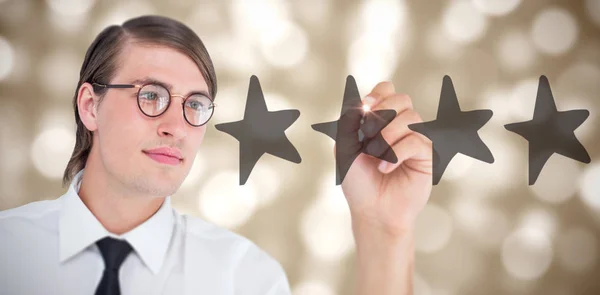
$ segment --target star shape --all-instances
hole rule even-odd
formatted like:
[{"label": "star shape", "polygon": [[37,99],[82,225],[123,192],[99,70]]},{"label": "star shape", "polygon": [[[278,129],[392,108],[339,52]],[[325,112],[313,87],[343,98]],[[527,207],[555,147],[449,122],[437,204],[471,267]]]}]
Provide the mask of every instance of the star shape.
[{"label": "star shape", "polygon": [[591,162],[591,158],[584,147],[575,136],[574,131],[586,120],[589,115],[589,110],[581,109],[560,112],[557,110],[549,82],[546,76],[542,75],[539,80],[538,89],[533,119],[525,122],[513,123],[505,125],[506,130],[519,134],[529,142],[529,185],[533,185],[536,181],[544,166],[553,153],[557,153],[567,157],[587,164]]},{"label": "star shape", "polygon": [[216,129],[229,134],[237,139],[240,143],[240,186],[245,184],[252,170],[262,155],[266,153],[296,163],[301,163],[301,157],[296,149],[286,136],[285,131],[290,126],[297,120],[300,114],[299,110],[290,110],[268,111],[259,80],[255,75],[251,75],[244,116],[243,120],[215,125]]},{"label": "star shape", "polygon": [[384,139],[380,132],[385,127],[396,117],[396,111],[392,110],[378,110],[365,113],[361,99],[355,79],[350,75],[346,80],[341,113],[339,120],[324,123],[320,123],[311,125],[314,130],[325,134],[336,141],[336,185],[340,185],[345,177],[355,159],[362,153],[370,155],[379,159],[387,161],[391,163],[396,163],[398,159],[388,143]]},{"label": "star shape", "polygon": [[474,110],[465,112],[461,111],[457,97],[451,78],[447,75],[444,76],[436,120],[408,125],[409,129],[422,134],[427,137],[432,141],[433,151],[433,184],[437,185],[441,179],[443,174],[453,157],[459,153],[479,160],[488,163],[494,163],[494,158],[491,152],[479,136],[477,131],[490,120],[493,114],[492,110]]}]

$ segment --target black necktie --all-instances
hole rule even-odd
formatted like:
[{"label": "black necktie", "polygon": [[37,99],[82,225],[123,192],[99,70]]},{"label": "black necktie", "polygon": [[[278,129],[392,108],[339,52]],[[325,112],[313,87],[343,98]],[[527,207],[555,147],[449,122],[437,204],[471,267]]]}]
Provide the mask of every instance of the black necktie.
[{"label": "black necktie", "polygon": [[132,248],[127,241],[115,239],[110,237],[107,237],[100,240],[96,243],[104,259],[105,267],[101,280],[96,290],[95,295],[120,295],[119,274],[119,268],[132,249]]}]

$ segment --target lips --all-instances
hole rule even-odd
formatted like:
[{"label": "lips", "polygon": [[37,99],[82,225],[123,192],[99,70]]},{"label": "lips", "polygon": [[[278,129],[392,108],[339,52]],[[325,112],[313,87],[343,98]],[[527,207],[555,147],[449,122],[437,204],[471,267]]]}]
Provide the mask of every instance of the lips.
[{"label": "lips", "polygon": [[152,159],[162,164],[175,165],[180,164],[183,159],[181,153],[178,149],[166,147],[159,148],[148,150],[142,151]]}]

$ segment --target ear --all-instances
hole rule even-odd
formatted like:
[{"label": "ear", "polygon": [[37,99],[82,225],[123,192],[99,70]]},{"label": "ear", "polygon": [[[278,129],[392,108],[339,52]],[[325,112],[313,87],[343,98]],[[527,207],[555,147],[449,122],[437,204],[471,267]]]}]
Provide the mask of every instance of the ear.
[{"label": "ear", "polygon": [[77,102],[79,116],[82,122],[88,130],[93,131],[97,130],[97,114],[98,98],[95,94],[93,90],[93,86],[85,81],[80,87],[78,91]]}]

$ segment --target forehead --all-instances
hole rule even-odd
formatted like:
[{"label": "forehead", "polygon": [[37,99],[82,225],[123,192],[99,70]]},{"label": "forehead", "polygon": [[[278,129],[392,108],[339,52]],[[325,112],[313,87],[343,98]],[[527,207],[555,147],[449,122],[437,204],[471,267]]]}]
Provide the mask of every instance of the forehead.
[{"label": "forehead", "polygon": [[112,83],[130,83],[134,80],[148,77],[173,85],[174,92],[186,93],[190,91],[208,91],[208,87],[206,82],[196,63],[188,56],[175,49],[166,46],[127,42],[122,51],[119,58],[119,64]]}]

